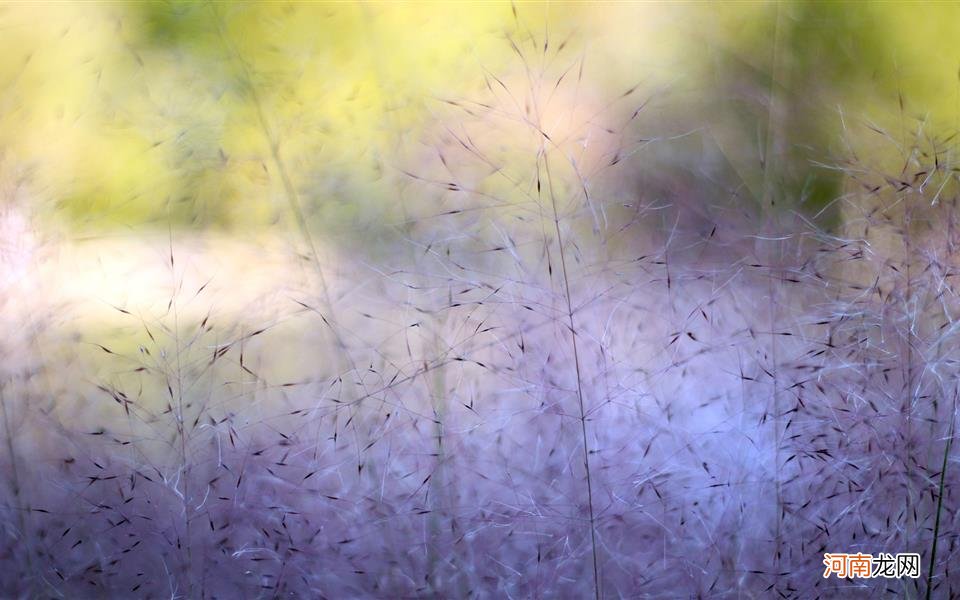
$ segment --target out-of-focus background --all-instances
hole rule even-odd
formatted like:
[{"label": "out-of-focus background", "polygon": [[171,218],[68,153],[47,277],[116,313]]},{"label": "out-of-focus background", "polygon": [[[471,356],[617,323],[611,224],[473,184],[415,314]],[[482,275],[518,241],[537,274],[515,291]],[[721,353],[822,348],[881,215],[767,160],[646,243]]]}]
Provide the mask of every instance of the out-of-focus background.
[{"label": "out-of-focus background", "polygon": [[[955,199],[956,132],[960,121],[960,6],[945,3],[783,2],[690,3],[7,2],[0,5],[0,402],[3,406],[4,559],[19,575],[2,580],[6,596],[162,593],[173,597],[388,596],[636,596],[756,596],[772,589],[797,598],[821,585],[819,554],[826,550],[924,552],[922,587],[890,583],[905,595],[957,583],[945,566],[956,552],[955,535],[930,555],[934,516],[956,530],[956,497],[939,504],[953,435],[946,382],[951,372],[953,220],[937,213]],[[381,554],[369,540],[383,538],[397,547]]]},{"label": "out-of-focus background", "polygon": [[[810,166],[845,150],[840,133],[866,119],[891,127],[921,117],[933,128],[953,127],[958,103],[957,15],[952,4],[874,3],[620,3],[616,4],[356,3],[19,3],[2,6],[2,155],[6,203],[18,202],[45,222],[57,222],[73,235],[147,229],[219,230],[241,236],[272,226],[284,211],[282,178],[272,160],[276,146],[311,224],[336,243],[365,246],[399,215],[405,176],[445,126],[440,117],[447,101],[478,98],[495,77],[517,81],[551,63],[558,75],[571,68],[552,105],[560,122],[576,110],[603,126],[612,126],[617,113],[646,105],[640,119],[655,134],[690,134],[686,143],[662,144],[674,171],[699,173],[709,165],[725,185],[742,185],[744,202],[762,197],[763,156],[772,162],[782,200],[818,209],[840,190],[839,175]],[[549,48],[525,63],[510,47],[532,35]],[[635,87],[635,92],[618,104],[618,96]]]},{"label": "out-of-focus background", "polygon": [[[22,250],[44,235],[65,246],[76,261],[55,284],[76,300],[97,289],[122,297],[135,294],[125,277],[130,268],[148,271],[150,240],[159,235],[160,252],[171,231],[178,237],[213,236],[220,245],[295,234],[298,218],[320,239],[325,252],[392,253],[417,206],[431,200],[410,189],[414,170],[436,175],[436,157],[453,136],[461,115],[450,118],[452,102],[482,102],[484,94],[501,94],[509,109],[534,82],[549,94],[545,125],[565,141],[585,148],[587,169],[615,156],[619,175],[617,194],[691,197],[705,191],[748,208],[767,202],[807,214],[829,229],[843,217],[834,200],[844,192],[844,176],[830,165],[844,157],[889,161],[889,149],[918,128],[943,133],[955,126],[959,105],[957,8],[949,4],[788,2],[560,4],[412,3],[230,3],[160,2],[50,3],[19,2],[2,5],[0,165],[5,222],[31,230],[31,238],[8,234],[3,245]],[[508,124],[498,129],[495,161],[510,162],[505,146],[516,146],[528,132]],[[516,46],[534,42],[539,52],[523,57]],[[295,190],[300,216],[291,217],[289,191]],[[478,185],[495,189],[486,173],[479,173]],[[241,261],[226,259],[224,269],[237,268]]]}]

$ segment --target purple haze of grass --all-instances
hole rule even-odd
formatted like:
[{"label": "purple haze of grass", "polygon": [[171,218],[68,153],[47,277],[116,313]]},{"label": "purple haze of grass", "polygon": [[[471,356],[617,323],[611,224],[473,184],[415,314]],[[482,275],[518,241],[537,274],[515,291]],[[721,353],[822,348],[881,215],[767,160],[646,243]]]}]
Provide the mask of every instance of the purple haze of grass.
[{"label": "purple haze of grass", "polygon": [[[532,35],[512,44],[524,69],[523,84],[490,74],[483,101],[449,100],[430,153],[402,175],[405,219],[395,225],[398,250],[376,262],[355,258],[324,265],[278,150],[273,155],[306,256],[287,257],[291,264],[311,263],[261,312],[221,317],[210,286],[187,287],[175,233],[168,244],[169,296],[159,308],[118,307],[115,330],[68,359],[50,348],[76,347],[47,330],[70,331],[59,312],[22,319],[17,289],[2,297],[4,323],[17,334],[4,339],[2,393],[5,490],[4,597],[305,597],[810,597],[956,595],[957,474],[950,468],[957,396],[956,183],[944,140],[918,134],[909,147],[893,146],[906,166],[894,176],[860,163],[835,161],[848,177],[843,229],[828,233],[800,215],[780,215],[774,235],[759,226],[765,217],[726,197],[626,193],[625,168],[642,162],[653,137],[642,131],[649,100],[629,89],[600,116],[553,104],[558,89],[578,88],[577,59],[555,70],[565,52]],[[824,579],[823,552],[920,552],[927,570],[920,579]],[[592,135],[613,137],[587,150],[583,140]],[[260,123],[275,149],[267,114]]]}]

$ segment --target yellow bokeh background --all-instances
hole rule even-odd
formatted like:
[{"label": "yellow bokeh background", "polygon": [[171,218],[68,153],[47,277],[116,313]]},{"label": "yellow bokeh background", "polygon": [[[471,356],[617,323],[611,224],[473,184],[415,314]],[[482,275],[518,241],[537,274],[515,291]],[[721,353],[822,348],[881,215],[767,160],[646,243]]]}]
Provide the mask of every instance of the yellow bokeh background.
[{"label": "yellow bokeh background", "polygon": [[[845,134],[840,115],[906,128],[925,118],[929,129],[947,135],[957,120],[960,8],[940,3],[478,3],[405,2],[389,3],[259,2],[241,3],[64,3],[16,2],[0,6],[0,172],[8,197],[15,188],[38,215],[80,229],[159,226],[240,228],[264,226],[284,217],[284,191],[272,143],[314,223],[336,227],[378,220],[395,209],[403,169],[415,163],[437,128],[444,99],[483,97],[486,73],[513,81],[582,64],[582,88],[594,96],[614,99],[627,88],[640,86],[639,95],[661,97],[678,129],[704,131],[755,195],[760,179],[756,150],[771,119],[763,112],[779,101],[785,136],[798,135],[794,147],[817,146],[826,159]],[[809,157],[786,149],[783,161],[795,163],[786,177],[801,178]],[[511,39],[523,48],[524,59],[511,48]]]}]

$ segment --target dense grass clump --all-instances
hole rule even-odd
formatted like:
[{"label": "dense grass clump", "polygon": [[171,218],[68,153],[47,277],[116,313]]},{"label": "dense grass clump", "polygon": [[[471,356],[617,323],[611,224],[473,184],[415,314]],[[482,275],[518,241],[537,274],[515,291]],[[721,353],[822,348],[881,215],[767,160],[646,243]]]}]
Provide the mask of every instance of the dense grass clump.
[{"label": "dense grass clump", "polygon": [[[281,242],[252,241],[242,250],[174,230],[145,242],[160,291],[139,301],[103,296],[108,329],[77,336],[70,307],[28,301],[47,284],[12,278],[17,260],[50,261],[40,250],[4,252],[2,344],[3,530],[3,597],[337,598],[356,597],[719,598],[952,597],[958,594],[955,421],[957,417],[957,184],[950,142],[919,131],[900,142],[876,127],[876,135],[890,141],[889,162],[872,165],[847,155],[824,162],[843,176],[845,192],[830,205],[843,219],[829,229],[814,215],[741,198],[742,190],[675,164],[669,149],[695,135],[638,86],[610,100],[581,89],[582,62],[535,36],[510,42],[522,67],[518,77],[488,73],[478,97],[437,99],[435,129],[397,165],[398,215],[379,255],[338,253],[315,234],[265,108],[256,124],[273,149],[263,169],[276,178],[289,223]],[[896,580],[823,578],[824,552],[920,553],[923,576]],[[229,271],[206,256],[239,256],[244,250],[256,257]],[[258,84],[246,73],[247,94]]]}]

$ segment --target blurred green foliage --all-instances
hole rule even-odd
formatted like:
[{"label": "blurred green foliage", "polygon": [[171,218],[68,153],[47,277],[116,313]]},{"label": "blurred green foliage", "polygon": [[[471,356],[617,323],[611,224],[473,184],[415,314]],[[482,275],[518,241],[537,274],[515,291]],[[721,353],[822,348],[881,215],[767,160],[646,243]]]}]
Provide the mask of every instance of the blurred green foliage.
[{"label": "blurred green foliage", "polygon": [[471,96],[483,88],[483,74],[522,69],[506,38],[528,35],[568,39],[571,61],[585,56],[584,84],[614,96],[638,81],[651,90],[664,86],[678,97],[672,117],[702,129],[728,162],[727,185],[746,189],[753,201],[818,213],[843,190],[840,173],[815,166],[843,152],[841,116],[905,122],[896,105],[946,131],[955,124],[957,109],[957,41],[960,37],[960,13],[955,5],[820,2],[700,4],[582,4],[543,5],[407,3],[131,2],[62,4],[22,3],[2,5],[0,168],[27,183],[38,212],[66,217],[75,227],[161,226],[244,228],[277,222],[287,210],[280,169],[286,169],[311,224],[332,233],[376,230],[399,211],[403,169],[421,158],[439,99]]},{"label": "blurred green foliage", "polygon": [[[740,30],[743,35],[722,39],[714,46],[718,51],[709,76],[718,85],[710,100],[719,103],[718,120],[730,119],[734,124],[714,128],[725,133],[727,147],[736,147],[727,153],[756,201],[819,214],[842,193],[843,177],[839,171],[823,167],[843,157],[843,145],[842,114],[852,122],[865,118],[881,120],[907,96],[916,107],[938,113],[941,128],[950,122],[943,118],[956,111],[938,97],[907,86],[908,81],[942,78],[942,84],[956,90],[949,65],[926,60],[908,61],[899,40],[904,30],[927,31],[932,14],[902,19],[910,7],[889,3],[806,2],[774,3],[762,7],[743,24],[737,16],[726,15],[728,20],[720,29]],[[948,31],[934,32],[944,48],[956,46]],[[839,214],[830,210],[821,223],[834,224]],[[925,42],[921,37],[909,37],[908,47]]]}]

